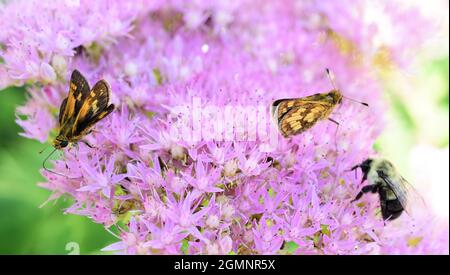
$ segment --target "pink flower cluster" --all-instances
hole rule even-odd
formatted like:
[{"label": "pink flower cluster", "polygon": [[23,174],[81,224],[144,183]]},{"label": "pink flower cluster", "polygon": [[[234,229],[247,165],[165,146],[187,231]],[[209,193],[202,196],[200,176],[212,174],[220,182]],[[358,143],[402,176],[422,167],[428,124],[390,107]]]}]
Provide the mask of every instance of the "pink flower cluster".
[{"label": "pink flower cluster", "polygon": [[[62,152],[63,158],[55,161],[53,170],[68,177],[41,171],[47,180],[41,186],[52,191],[49,201],[62,196],[72,198],[74,202],[65,212],[90,217],[94,222],[118,229],[118,242],[104,249],[128,254],[391,254],[448,253],[448,226],[435,225],[432,215],[414,219],[406,215],[385,226],[379,214],[379,202],[377,196],[366,196],[357,203],[350,203],[360,188],[360,177],[346,171],[372,154],[372,144],[382,129],[384,108],[381,98],[381,88],[373,68],[381,53],[388,56],[391,64],[405,64],[410,41],[421,41],[427,34],[427,29],[409,32],[422,17],[414,10],[403,10],[391,3],[375,6],[369,1],[278,1],[99,1],[68,0],[64,1],[14,1],[0,8],[0,58],[0,86],[27,84],[30,97],[25,105],[19,108],[17,121],[24,130],[23,136],[45,142],[55,135],[59,105],[67,94],[70,75],[75,68],[84,74],[91,84],[102,78],[110,84],[116,111],[95,126],[95,130],[85,138],[94,148],[81,143]],[[268,116],[270,105],[275,99],[304,96],[332,89],[324,71],[325,67],[332,70],[344,96],[370,103],[370,109],[346,100],[332,115],[340,124],[337,132],[334,123],[321,122],[307,132],[289,139],[278,136],[276,147],[271,150],[262,150],[263,141],[260,137],[228,140],[175,137],[172,131],[178,120],[170,111],[177,106],[192,107],[193,100],[201,99],[201,110],[213,105],[220,110],[228,106],[266,106]],[[381,24],[368,15],[374,9],[395,23],[389,31],[395,39],[386,39]],[[248,122],[241,112],[224,113],[235,118],[231,129],[238,130]],[[191,119],[189,123],[199,123],[202,130],[222,120],[202,118],[198,121]],[[414,20],[396,20],[414,15]]]}]

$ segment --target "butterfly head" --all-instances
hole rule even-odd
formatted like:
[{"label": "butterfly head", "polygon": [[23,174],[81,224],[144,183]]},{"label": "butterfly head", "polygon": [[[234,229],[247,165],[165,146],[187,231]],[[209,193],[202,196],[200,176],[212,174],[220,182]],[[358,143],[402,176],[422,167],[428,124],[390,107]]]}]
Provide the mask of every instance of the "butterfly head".
[{"label": "butterfly head", "polygon": [[58,135],[55,139],[53,143],[53,145],[56,149],[60,149],[64,148],[68,146],[69,142],[67,138],[61,135]]},{"label": "butterfly head", "polygon": [[339,91],[340,90],[333,90],[329,92],[327,96],[331,100],[334,105],[340,104],[342,101],[343,96],[342,95]]}]

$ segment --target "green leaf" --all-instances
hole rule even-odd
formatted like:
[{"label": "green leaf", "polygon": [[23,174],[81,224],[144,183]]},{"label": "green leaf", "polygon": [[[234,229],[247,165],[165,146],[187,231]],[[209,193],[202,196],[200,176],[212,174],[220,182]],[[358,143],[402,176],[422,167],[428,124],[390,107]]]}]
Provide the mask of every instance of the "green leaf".
[{"label": "green leaf", "polygon": [[163,81],[162,73],[161,72],[158,68],[154,68],[153,70],[153,74],[155,78],[158,85],[162,85]]},{"label": "green leaf", "polygon": [[299,247],[299,246],[296,242],[292,241],[290,241],[285,243],[284,248],[287,252],[287,253],[292,254],[294,254]]},{"label": "green leaf", "polygon": [[319,247],[319,245],[321,234],[318,232],[316,232],[313,237],[313,242],[315,247]]},{"label": "green leaf", "polygon": [[329,225],[321,224],[321,228],[322,234],[327,235],[329,238],[331,234],[331,233],[329,229]]},{"label": "green leaf", "polygon": [[187,239],[183,239],[182,242],[181,250],[183,254],[187,255],[188,254],[189,244],[188,240]]}]

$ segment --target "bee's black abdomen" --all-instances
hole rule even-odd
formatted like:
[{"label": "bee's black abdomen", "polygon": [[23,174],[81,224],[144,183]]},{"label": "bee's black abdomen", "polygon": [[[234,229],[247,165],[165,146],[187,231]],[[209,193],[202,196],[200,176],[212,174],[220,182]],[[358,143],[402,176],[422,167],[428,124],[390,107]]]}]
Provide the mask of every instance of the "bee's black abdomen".
[{"label": "bee's black abdomen", "polygon": [[379,191],[380,199],[380,203],[383,220],[393,220],[397,218],[401,215],[404,210],[404,209],[399,200],[397,199],[392,200],[388,200],[386,195],[386,191],[382,187]]},{"label": "bee's black abdomen", "polygon": [[395,200],[391,201],[386,201],[386,206],[384,212],[382,207],[382,215],[384,220],[390,219],[388,220],[393,220],[399,217],[402,213],[404,209],[403,208],[400,204],[398,200]]}]

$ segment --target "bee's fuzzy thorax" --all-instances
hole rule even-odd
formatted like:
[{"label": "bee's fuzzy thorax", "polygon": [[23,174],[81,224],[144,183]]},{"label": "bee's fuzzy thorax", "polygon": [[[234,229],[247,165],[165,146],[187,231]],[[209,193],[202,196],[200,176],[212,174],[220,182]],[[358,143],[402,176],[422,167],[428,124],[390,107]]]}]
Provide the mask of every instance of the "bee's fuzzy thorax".
[{"label": "bee's fuzzy thorax", "polygon": [[379,176],[377,171],[383,171],[384,174],[391,178],[395,178],[399,176],[395,167],[391,162],[386,159],[382,158],[374,158],[376,159],[372,159],[370,164],[370,168],[368,172],[368,178],[369,182],[374,183],[375,183],[379,180]]}]

